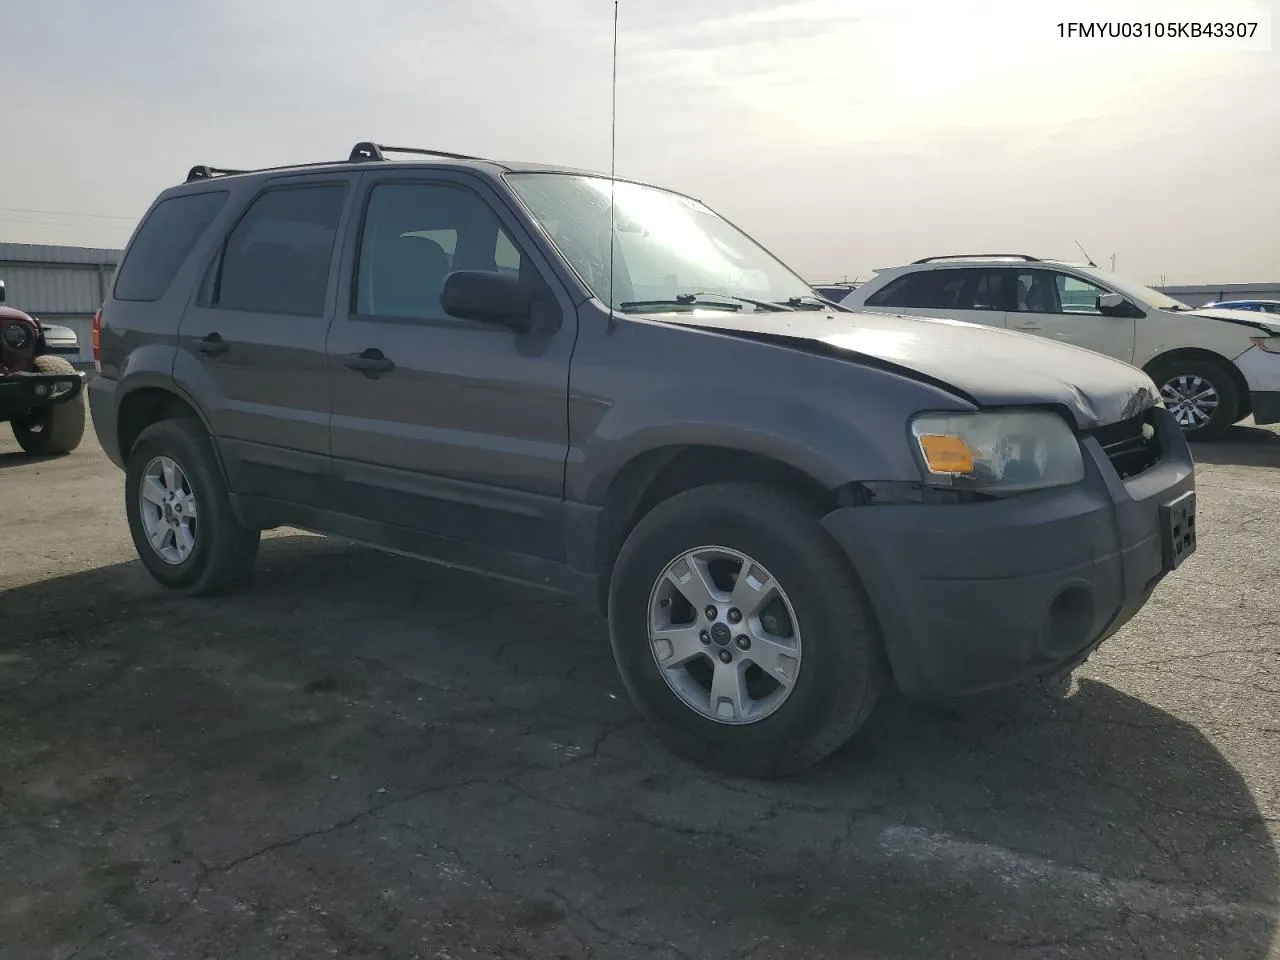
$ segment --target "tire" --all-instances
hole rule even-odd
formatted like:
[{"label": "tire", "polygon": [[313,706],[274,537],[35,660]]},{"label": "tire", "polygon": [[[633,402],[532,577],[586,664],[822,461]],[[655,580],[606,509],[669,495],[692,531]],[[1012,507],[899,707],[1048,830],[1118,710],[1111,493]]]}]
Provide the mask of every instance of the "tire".
[{"label": "tire", "polygon": [[1186,439],[1190,442],[1210,441],[1221,437],[1240,417],[1240,395],[1235,379],[1225,366],[1217,362],[1195,359],[1176,359],[1156,364],[1150,374],[1163,396],[1167,407],[1177,416],[1182,405],[1177,395],[1188,385],[1194,390],[1198,380],[1208,384],[1216,394],[1218,402],[1207,422],[1194,426],[1179,421]]},{"label": "tire", "polygon": [[[186,418],[159,421],[143,430],[128,455],[126,466],[125,499],[128,524],[141,562],[160,584],[188,596],[210,596],[223,592],[245,577],[253,567],[262,531],[241,526],[233,515],[227,490],[209,437],[198,420]],[[190,539],[193,545],[185,556],[165,559],[151,541],[143,518],[142,485],[149,470],[158,470],[163,462],[160,458],[166,458],[180,470],[180,482],[176,484],[194,503],[196,517]],[[177,537],[169,541],[176,546]]]},{"label": "tire", "polygon": [[[886,672],[868,603],[847,559],[819,525],[820,511],[799,498],[765,485],[731,482],[699,487],[674,496],[643,517],[621,547],[609,586],[608,618],[613,655],[622,680],[635,706],[674,751],[707,766],[736,775],[765,778],[796,774],[834,752],[861,726],[875,705]],[[651,607],[660,609],[667,568],[684,553],[709,544],[741,553],[767,572],[783,590],[800,640],[794,678],[781,704],[754,721],[746,708],[737,722],[712,718],[708,701],[695,709],[676,688],[690,689],[695,669],[711,672],[725,649],[751,674],[752,654],[741,652],[720,633],[701,667],[696,652],[687,667],[662,670],[650,640]],[[762,672],[755,674],[756,685],[778,683]],[[766,622],[778,623],[757,617],[751,630]],[[728,627],[727,609],[718,621]],[[728,699],[718,702],[728,715]],[[710,680],[703,695],[710,700]]]},{"label": "tire", "polygon": [[[83,391],[79,396],[60,404],[35,409],[28,416],[13,421],[11,425],[15,438],[23,450],[30,455],[65,455],[75,450],[83,439],[86,423],[85,401]],[[55,374],[75,373],[75,368],[61,356],[42,355],[34,358],[34,366],[40,373]]]}]

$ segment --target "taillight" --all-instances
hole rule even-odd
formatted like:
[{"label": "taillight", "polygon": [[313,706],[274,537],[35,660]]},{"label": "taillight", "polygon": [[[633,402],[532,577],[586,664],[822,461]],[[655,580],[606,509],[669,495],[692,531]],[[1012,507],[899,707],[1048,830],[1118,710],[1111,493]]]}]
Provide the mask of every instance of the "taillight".
[{"label": "taillight", "polygon": [[101,328],[101,310],[100,308],[93,314],[91,339],[92,345],[92,354],[96,372],[101,373],[102,368],[101,363],[100,338]]}]

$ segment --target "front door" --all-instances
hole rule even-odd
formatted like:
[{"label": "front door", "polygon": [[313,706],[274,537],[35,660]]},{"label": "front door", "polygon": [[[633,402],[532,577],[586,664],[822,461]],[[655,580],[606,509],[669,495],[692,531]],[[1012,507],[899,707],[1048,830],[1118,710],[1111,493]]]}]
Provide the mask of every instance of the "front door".
[{"label": "front door", "polygon": [[[474,176],[443,170],[413,174],[367,173],[361,190],[362,228],[344,257],[342,305],[328,341],[334,471],[346,512],[377,523],[522,555],[558,560],[565,554],[559,522],[568,444],[568,375],[577,322],[573,304],[545,278],[552,276],[524,228],[496,191]],[[451,270],[505,271],[526,281],[548,319],[539,333],[518,334],[509,328],[451,317],[441,309],[442,287]]]},{"label": "front door", "polygon": [[1108,291],[1072,274],[1052,269],[1030,269],[1018,268],[1012,290],[1007,325],[1010,329],[1056,339],[1130,363],[1134,356],[1135,320],[1133,316],[1123,317],[1102,315],[1097,306],[1097,298]]},{"label": "front door", "polygon": [[223,241],[194,304],[184,313],[179,332],[179,354],[173,373],[206,410],[234,492],[323,506],[329,491],[329,422],[325,346],[333,305],[335,240],[356,179],[352,174],[322,178],[289,179],[268,186],[252,200]]}]

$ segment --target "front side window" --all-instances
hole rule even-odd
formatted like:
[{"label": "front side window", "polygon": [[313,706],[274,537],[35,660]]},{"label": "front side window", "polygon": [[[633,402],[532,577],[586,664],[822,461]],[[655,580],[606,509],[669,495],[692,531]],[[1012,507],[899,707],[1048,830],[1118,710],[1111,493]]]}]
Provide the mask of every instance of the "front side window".
[{"label": "front side window", "polygon": [[480,196],[466,189],[449,185],[421,183],[391,183],[376,185],[371,192],[364,223],[356,281],[355,310],[361,316],[460,321],[446,315],[441,305],[441,296],[447,275],[456,270],[499,271],[519,278],[522,264],[521,254],[491,208]]},{"label": "front side window", "polygon": [[345,197],[345,186],[338,184],[274,189],[265,192],[256,199],[228,237],[212,292],[211,306],[221,309],[320,317],[323,313],[334,243]]},{"label": "front side window", "polygon": [[[678,305],[677,298],[699,295],[707,298],[740,296],[763,302],[768,310],[793,298],[812,300],[813,292],[806,282],[746,235],[698,201],[658,188],[594,176],[548,173],[512,173],[505,176],[511,188],[577,274],[600,301],[636,312],[658,312]],[[748,311],[759,307],[743,304]]]},{"label": "front side window", "polygon": [[1060,313],[1058,290],[1053,274],[1042,270],[1019,270],[1016,274],[1013,286],[1010,308],[1013,312],[1052,314]]}]

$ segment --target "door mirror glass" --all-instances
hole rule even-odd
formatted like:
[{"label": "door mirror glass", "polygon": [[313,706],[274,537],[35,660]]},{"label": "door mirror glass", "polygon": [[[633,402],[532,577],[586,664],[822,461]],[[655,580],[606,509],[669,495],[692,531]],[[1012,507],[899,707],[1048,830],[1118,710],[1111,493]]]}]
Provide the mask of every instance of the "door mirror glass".
[{"label": "door mirror glass", "polygon": [[1103,293],[1097,297],[1097,308],[1100,313],[1107,316],[1122,317],[1131,315],[1133,305],[1119,293]]},{"label": "door mirror glass", "polygon": [[5,302],[6,298],[6,294],[4,281],[0,280],[0,303]]},{"label": "door mirror glass", "polygon": [[441,305],[446,313],[457,318],[502,325],[523,334],[532,328],[532,298],[526,286],[517,278],[497,271],[463,270],[450,273],[445,280],[441,294]]}]

